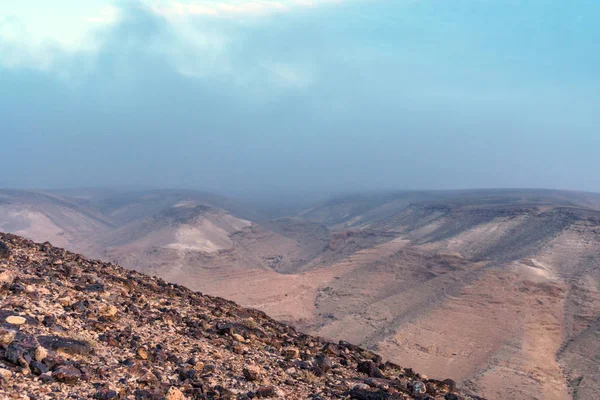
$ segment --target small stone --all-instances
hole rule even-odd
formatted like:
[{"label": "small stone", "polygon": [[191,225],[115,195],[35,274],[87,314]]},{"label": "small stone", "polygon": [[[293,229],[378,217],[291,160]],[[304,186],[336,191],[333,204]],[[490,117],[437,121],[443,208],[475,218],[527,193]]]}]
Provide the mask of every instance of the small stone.
[{"label": "small stone", "polygon": [[299,358],[299,351],[297,348],[291,347],[286,347],[282,352],[283,356],[287,359],[295,359]]},{"label": "small stone", "polygon": [[4,320],[8,323],[14,325],[22,325],[26,323],[26,319],[24,317],[18,316],[9,316]]},{"label": "small stone", "polygon": [[258,326],[257,322],[252,318],[251,317],[244,319],[242,322],[243,325],[249,329],[255,330]]},{"label": "small stone", "polygon": [[379,378],[385,378],[385,377],[373,361],[364,361],[359,364],[357,368],[358,372],[364,373],[370,377]]},{"label": "small stone", "polygon": [[114,305],[110,305],[106,307],[105,307],[100,311],[100,315],[105,316],[103,317],[111,318],[115,317],[118,311],[118,310]]},{"label": "small stone", "polygon": [[272,386],[264,386],[259,388],[258,388],[257,392],[256,390],[258,396],[261,397],[271,397],[275,395],[276,393],[276,388]]},{"label": "small stone", "polygon": [[9,345],[14,339],[16,335],[17,331],[9,328],[1,327],[0,328],[0,344],[5,345]]},{"label": "small stone", "polygon": [[65,297],[58,299],[58,303],[62,306],[64,307],[68,307],[72,305],[74,302],[74,300],[70,297],[66,296],[68,297]]},{"label": "small stone", "polygon": [[9,370],[4,368],[0,368],[0,379],[4,380],[5,381],[9,381],[12,376],[12,372]]},{"label": "small stone", "polygon": [[103,389],[101,390],[100,390],[94,394],[93,398],[99,400],[107,400],[116,399],[118,398],[118,394],[115,390]]},{"label": "small stone", "polygon": [[246,380],[249,381],[255,381],[259,379],[261,374],[260,368],[257,366],[249,366],[243,369],[243,374]]},{"label": "small stone", "polygon": [[239,334],[234,333],[232,336],[236,341],[243,343],[245,343],[245,338]]},{"label": "small stone", "polygon": [[166,398],[167,396],[167,400],[187,400],[187,399],[181,391],[177,388],[172,386],[167,393]]},{"label": "small stone", "polygon": [[416,382],[413,382],[413,394],[416,395],[425,394],[426,392],[426,385],[422,382],[418,381],[414,381]]},{"label": "small stone", "polygon": [[324,373],[326,373],[331,370],[333,365],[331,359],[328,355],[324,354],[319,354],[315,356],[314,364],[317,367]]},{"label": "small stone", "polygon": [[7,259],[10,257],[11,253],[10,249],[8,247],[5,242],[0,241],[0,259]]},{"label": "small stone", "polygon": [[53,376],[56,380],[67,383],[74,383],[78,381],[81,377],[81,371],[75,367],[71,365],[64,365],[59,367],[54,371]]},{"label": "small stone", "polygon": [[10,284],[14,281],[15,275],[8,271],[4,271],[0,273],[0,283],[5,283]]},{"label": "small stone", "polygon": [[30,362],[29,366],[32,372],[36,375],[40,375],[48,372],[49,370],[48,366],[40,362],[34,360]]},{"label": "small stone", "polygon": [[205,364],[202,362],[196,362],[196,363],[193,368],[196,371],[202,372],[204,369]]},{"label": "small stone", "polygon": [[339,356],[341,352],[340,351],[337,347],[337,346],[332,343],[328,343],[322,348],[322,352],[326,354],[337,356]]},{"label": "small stone", "polygon": [[147,360],[149,355],[147,349],[143,347],[139,347],[136,353],[139,358],[143,360]]},{"label": "small stone", "polygon": [[444,385],[447,386],[448,390],[448,391],[452,392],[455,391],[456,387],[456,384],[454,380],[450,379],[446,379],[442,381],[443,386]]},{"label": "small stone", "polygon": [[40,362],[44,360],[48,355],[48,351],[42,346],[37,346],[35,350],[34,357],[35,360]]}]

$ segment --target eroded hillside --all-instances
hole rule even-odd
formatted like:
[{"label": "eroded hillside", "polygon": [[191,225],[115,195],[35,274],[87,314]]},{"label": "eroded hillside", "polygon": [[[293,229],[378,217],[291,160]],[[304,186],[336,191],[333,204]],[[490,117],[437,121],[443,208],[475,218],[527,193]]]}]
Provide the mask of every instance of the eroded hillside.
[{"label": "eroded hillside", "polygon": [[259,311],[240,307],[230,301],[193,292],[186,288],[102,262],[89,260],[46,243],[38,244],[12,235],[0,234],[0,398],[54,399],[77,398],[112,399],[248,399],[255,398],[308,399],[476,399],[471,396],[455,392],[454,381],[430,379],[393,363],[385,362],[376,354],[346,342],[333,343],[297,332],[294,328],[277,322]]},{"label": "eroded hillside", "polygon": [[[257,217],[233,202],[192,196],[188,193],[171,193],[164,199],[157,192],[81,200],[70,197],[67,202],[94,211],[113,226],[87,238],[85,252],[189,287],[259,309],[306,332],[363,345],[400,364],[412,366],[434,377],[455,379],[459,385],[491,398],[595,399],[599,394],[597,364],[600,348],[596,343],[600,306],[600,196],[595,194],[537,190],[493,190],[448,192],[406,192],[343,197],[316,205],[286,218]],[[69,248],[80,249],[82,243],[71,243]]]}]

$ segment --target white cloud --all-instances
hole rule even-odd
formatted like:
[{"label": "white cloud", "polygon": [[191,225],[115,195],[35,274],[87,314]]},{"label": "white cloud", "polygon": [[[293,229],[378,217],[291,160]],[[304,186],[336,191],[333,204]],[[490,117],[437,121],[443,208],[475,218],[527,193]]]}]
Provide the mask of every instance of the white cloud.
[{"label": "white cloud", "polygon": [[212,1],[201,0],[186,3],[178,2],[173,2],[165,4],[146,3],[151,5],[152,10],[158,14],[168,17],[186,17],[198,15],[212,16],[243,15],[260,16],[280,12],[288,12],[300,7],[312,7],[342,2],[344,0],[285,0],[281,1],[261,0]]},{"label": "white cloud", "polygon": [[119,8],[109,5],[104,8],[96,15],[85,18],[86,21],[93,24],[111,24],[117,21],[119,14]]}]

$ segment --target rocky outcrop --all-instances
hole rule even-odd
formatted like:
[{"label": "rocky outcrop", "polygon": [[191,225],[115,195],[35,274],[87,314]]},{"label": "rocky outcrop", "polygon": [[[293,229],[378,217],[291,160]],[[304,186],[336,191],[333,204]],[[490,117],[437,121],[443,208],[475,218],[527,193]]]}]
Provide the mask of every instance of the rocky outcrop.
[{"label": "rocky outcrop", "polygon": [[379,356],[346,342],[333,343],[297,332],[294,328],[277,322],[259,311],[243,308],[227,300],[206,295],[113,265],[87,259],[48,244],[41,245],[13,235],[0,234],[0,251],[11,256],[0,260],[0,272],[12,277],[0,283],[0,398],[60,399],[69,398],[113,399],[241,399],[264,398],[297,399],[473,399],[478,397],[456,392],[453,382],[432,380],[389,362],[384,363]]}]

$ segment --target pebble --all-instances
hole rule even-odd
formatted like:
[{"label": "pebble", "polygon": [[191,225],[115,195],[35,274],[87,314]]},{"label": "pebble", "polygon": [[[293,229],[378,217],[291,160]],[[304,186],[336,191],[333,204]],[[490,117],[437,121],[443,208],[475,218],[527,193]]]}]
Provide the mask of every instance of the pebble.
[{"label": "pebble", "polygon": [[261,371],[259,367],[251,365],[243,369],[243,374],[246,380],[249,381],[254,381],[259,380],[259,379],[261,375]]},{"label": "pebble", "polygon": [[37,346],[35,350],[34,357],[35,360],[40,362],[44,360],[48,355],[48,351],[42,346]]},{"label": "pebble", "polygon": [[8,328],[2,327],[0,327],[0,344],[5,345],[9,345],[14,339],[16,335],[16,330]]},{"label": "pebble", "polygon": [[9,370],[4,368],[0,368],[0,378],[5,381],[9,381],[12,376],[12,372]]},{"label": "pebble", "polygon": [[4,320],[8,323],[14,325],[22,325],[26,323],[26,319],[24,317],[18,316],[9,316]]},{"label": "pebble", "polygon": [[10,284],[14,281],[15,275],[8,271],[4,271],[0,273],[0,283],[5,283]]},{"label": "pebble", "polygon": [[167,400],[187,400],[186,396],[177,388],[172,386],[167,393],[166,398],[167,396]]},{"label": "pebble", "polygon": [[283,356],[287,359],[295,359],[299,358],[299,353],[300,353],[298,349],[294,347],[286,347],[282,352]]}]

